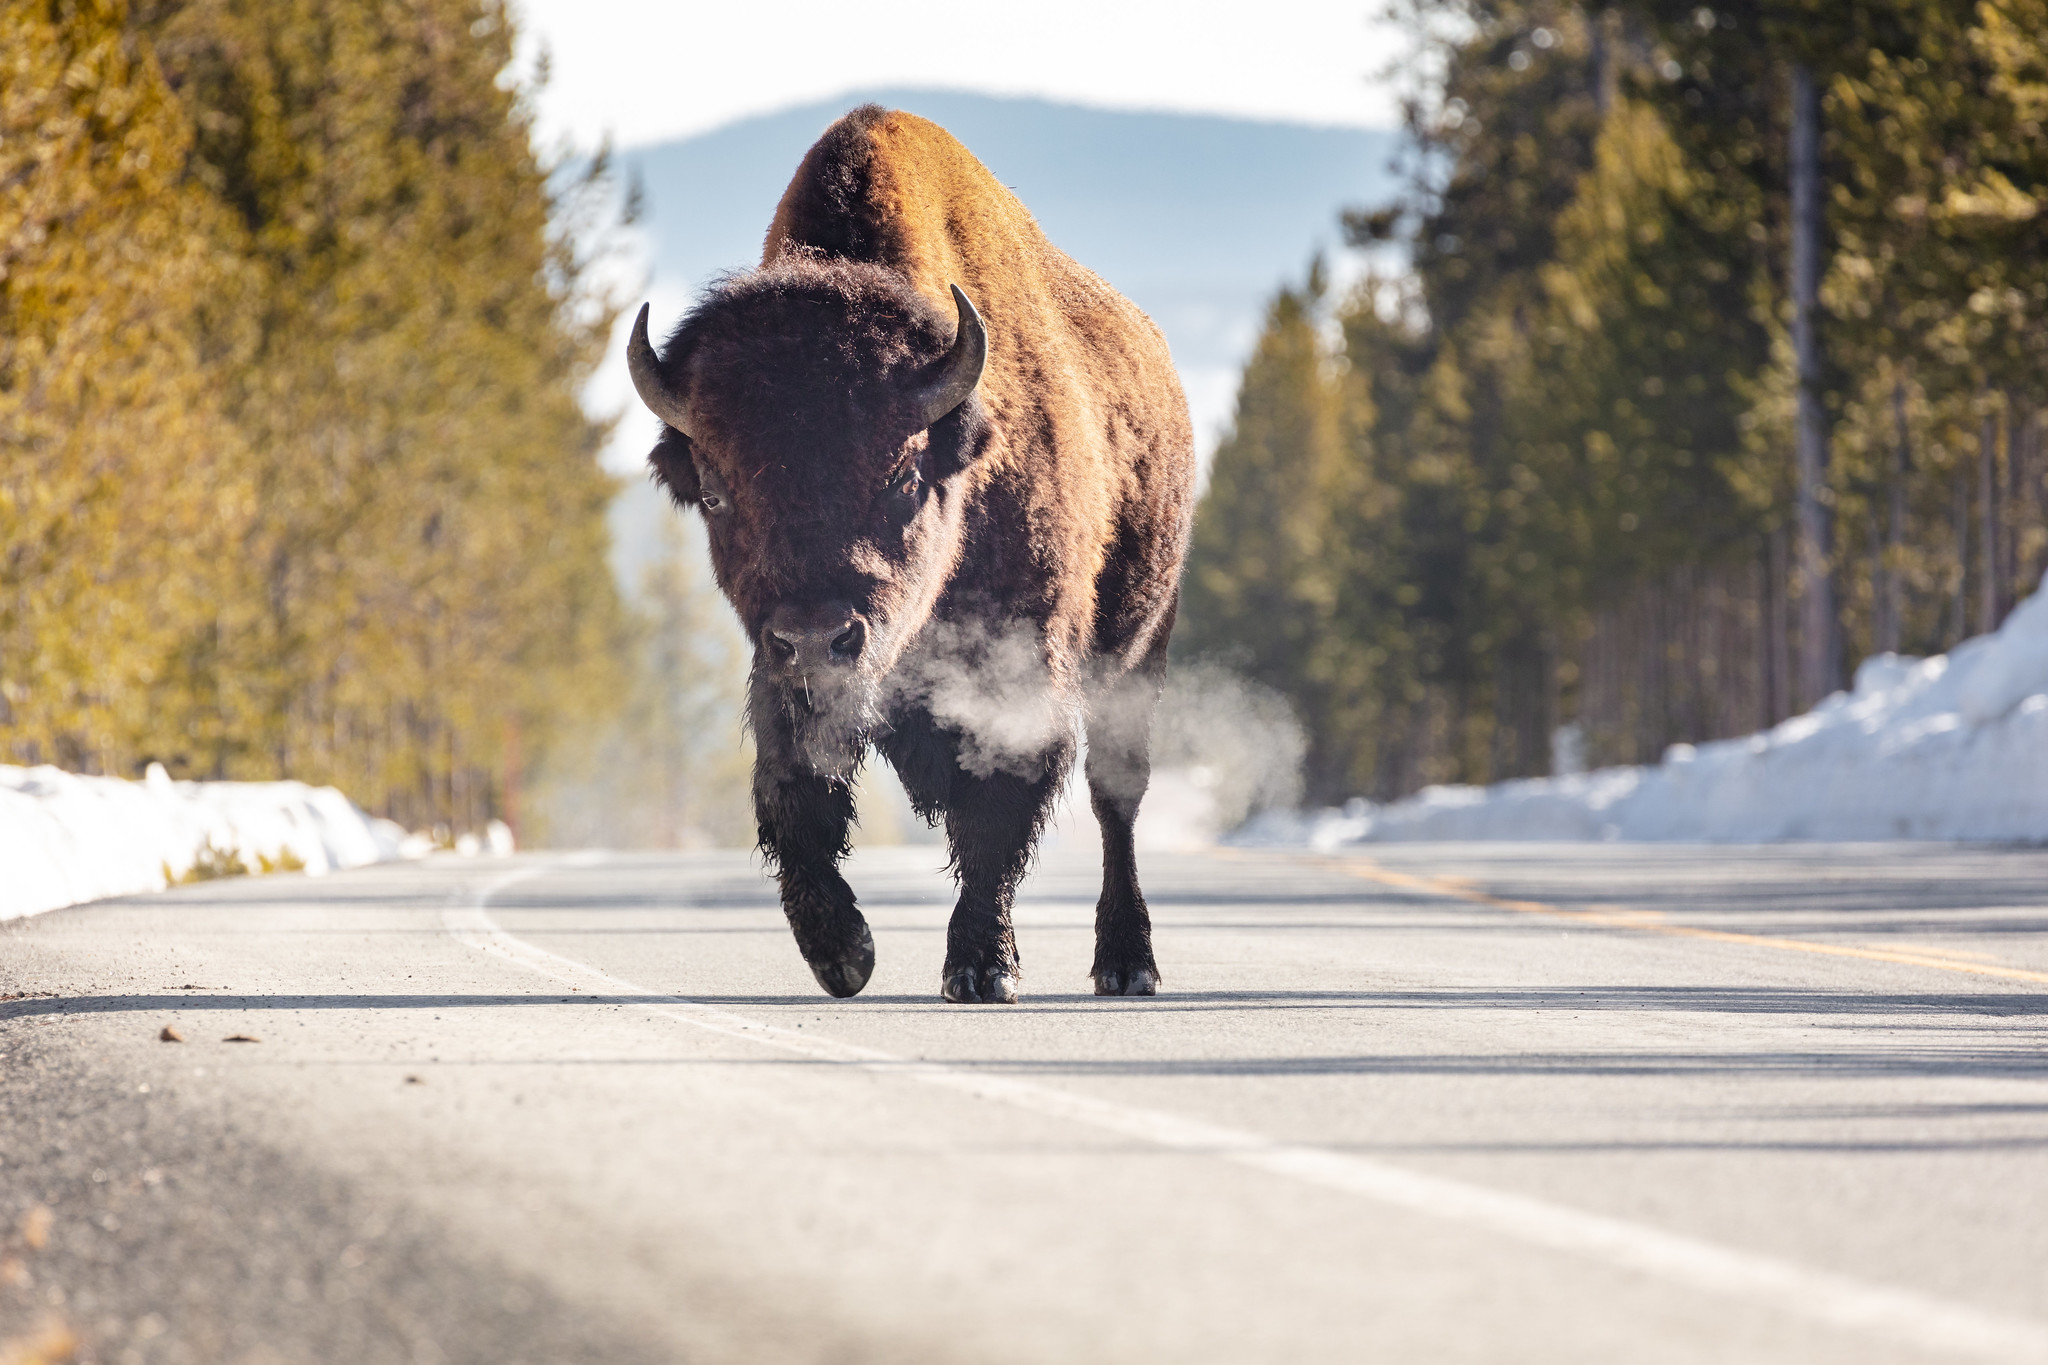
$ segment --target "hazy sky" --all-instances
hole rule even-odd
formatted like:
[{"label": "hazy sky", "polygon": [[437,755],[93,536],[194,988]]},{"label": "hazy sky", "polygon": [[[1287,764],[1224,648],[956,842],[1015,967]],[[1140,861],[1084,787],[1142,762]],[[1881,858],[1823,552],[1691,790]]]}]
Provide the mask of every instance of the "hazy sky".
[{"label": "hazy sky", "polygon": [[745,116],[881,85],[945,86],[1001,94],[1026,94],[1109,107],[1193,111],[1347,126],[1393,126],[1393,97],[1377,75],[1403,48],[1392,32],[1368,19],[1381,0],[1033,0],[1027,5],[996,5],[967,0],[779,0],[748,4],[669,0],[510,0],[530,39],[544,40],[551,57],[551,82],[542,102],[544,137],[568,132],[587,144],[606,131],[627,146],[698,132]]}]

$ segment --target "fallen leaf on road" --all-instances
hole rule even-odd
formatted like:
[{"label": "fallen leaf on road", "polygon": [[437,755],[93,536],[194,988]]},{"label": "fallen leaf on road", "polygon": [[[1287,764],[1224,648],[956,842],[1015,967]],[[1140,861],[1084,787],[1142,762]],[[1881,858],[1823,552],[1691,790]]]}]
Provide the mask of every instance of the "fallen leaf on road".
[{"label": "fallen leaf on road", "polygon": [[232,1043],[259,1043],[263,1040],[256,1036],[245,1034],[235,1034],[224,1037],[222,1041]]},{"label": "fallen leaf on road", "polygon": [[20,1232],[23,1241],[33,1250],[40,1250],[46,1245],[53,1220],[53,1214],[46,1206],[36,1205],[28,1210],[21,1219]]},{"label": "fallen leaf on road", "polygon": [[159,1031],[159,1040],[165,1042],[184,1042],[182,1036],[173,1026],[166,1025]]}]

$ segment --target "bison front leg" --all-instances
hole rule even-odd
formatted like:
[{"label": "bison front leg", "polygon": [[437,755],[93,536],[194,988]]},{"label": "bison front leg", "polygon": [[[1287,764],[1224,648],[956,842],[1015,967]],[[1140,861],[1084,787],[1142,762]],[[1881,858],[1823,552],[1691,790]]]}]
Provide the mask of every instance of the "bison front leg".
[{"label": "bison front leg", "polygon": [[756,770],[755,799],[760,846],[774,864],[783,906],[798,946],[819,984],[833,997],[849,997],[861,991],[872,974],[875,956],[871,933],[838,866],[849,851],[848,836],[854,813],[853,795],[847,783],[809,774],[765,773]]},{"label": "bison front leg", "polygon": [[1011,915],[1015,892],[1072,764],[1073,742],[1061,741],[1024,774],[999,769],[984,777],[957,770],[952,776],[945,809],[947,832],[960,895],[948,929],[946,957],[942,975],[942,996],[955,1003],[1015,1003],[1021,975]]}]

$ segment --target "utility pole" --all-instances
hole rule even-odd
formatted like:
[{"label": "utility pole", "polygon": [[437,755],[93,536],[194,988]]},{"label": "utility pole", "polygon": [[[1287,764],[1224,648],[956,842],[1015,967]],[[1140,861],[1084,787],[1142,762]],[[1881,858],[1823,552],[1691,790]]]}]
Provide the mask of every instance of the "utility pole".
[{"label": "utility pole", "polygon": [[1819,147],[1821,114],[1820,93],[1810,67],[1794,62],[1790,70],[1791,106],[1790,164],[1792,337],[1797,378],[1797,559],[1800,584],[1800,663],[1801,705],[1810,706],[1841,687],[1840,642],[1831,569],[1833,519],[1828,483],[1828,435],[1821,393],[1821,353],[1818,332],[1818,290],[1824,248]]}]

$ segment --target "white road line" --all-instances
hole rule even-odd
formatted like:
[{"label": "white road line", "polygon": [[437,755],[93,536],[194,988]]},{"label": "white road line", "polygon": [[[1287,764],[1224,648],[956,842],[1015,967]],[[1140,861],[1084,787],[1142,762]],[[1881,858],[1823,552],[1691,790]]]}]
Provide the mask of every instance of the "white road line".
[{"label": "white road line", "polygon": [[555,864],[518,869],[488,882],[445,912],[446,928],[458,940],[551,979],[616,995],[657,997],[636,1008],[700,1029],[813,1059],[899,1077],[1085,1125],[1177,1152],[1206,1156],[1575,1255],[1686,1288],[1760,1302],[1793,1316],[1903,1342],[1937,1354],[1998,1361],[2048,1361],[2048,1325],[1852,1278],[1634,1223],[1324,1148],[1279,1142],[1245,1131],[1060,1090],[1028,1081],[908,1058],[774,1026],[706,1005],[679,1001],[517,938],[496,926],[486,908],[493,894],[558,868]]}]

